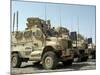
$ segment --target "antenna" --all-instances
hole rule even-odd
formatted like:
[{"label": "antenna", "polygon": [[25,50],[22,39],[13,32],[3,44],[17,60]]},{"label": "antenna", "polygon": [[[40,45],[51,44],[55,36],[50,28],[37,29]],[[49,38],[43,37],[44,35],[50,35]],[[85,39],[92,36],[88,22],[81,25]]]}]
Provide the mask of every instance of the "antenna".
[{"label": "antenna", "polygon": [[[92,39],[93,39],[92,36],[92,25],[91,23],[90,34]],[[92,50],[93,48],[93,42],[91,44],[92,46]]]},{"label": "antenna", "polygon": [[91,29],[90,34],[92,39],[92,23],[91,25]]},{"label": "antenna", "polygon": [[71,33],[73,30],[73,26],[72,28],[73,22],[73,18],[72,16],[72,20],[71,29]]},{"label": "antenna", "polygon": [[77,18],[77,28],[78,26],[77,33],[78,31],[76,42],[76,47],[77,47],[79,36],[78,37],[79,33],[79,15]]},{"label": "antenna", "polygon": [[79,35],[79,15],[77,18],[77,26],[78,28],[77,31]]},{"label": "antenna", "polygon": [[[45,25],[46,23],[47,18],[46,13],[46,2],[44,6],[44,12],[45,10],[44,14],[45,18]],[[44,45],[46,45],[46,38],[45,36]],[[45,33],[46,33],[46,32],[45,31]]]},{"label": "antenna", "polygon": [[59,7],[59,17],[60,27],[61,25],[61,7]]},{"label": "antenna", "polygon": [[17,12],[17,18],[16,16],[17,20],[16,18],[16,26],[17,24],[16,28],[17,27],[16,31],[18,31],[18,10]]},{"label": "antenna", "polygon": [[[60,22],[59,20],[60,24],[60,28],[62,25],[61,20],[61,5],[59,8],[59,18]],[[62,37],[62,33],[61,34],[61,38]],[[61,30],[61,31],[62,32],[62,27]]]},{"label": "antenna", "polygon": [[14,29],[15,21],[15,12],[13,15],[13,31],[14,33]]},{"label": "antenna", "polygon": [[45,23],[47,19],[46,12],[46,2],[45,4]]}]

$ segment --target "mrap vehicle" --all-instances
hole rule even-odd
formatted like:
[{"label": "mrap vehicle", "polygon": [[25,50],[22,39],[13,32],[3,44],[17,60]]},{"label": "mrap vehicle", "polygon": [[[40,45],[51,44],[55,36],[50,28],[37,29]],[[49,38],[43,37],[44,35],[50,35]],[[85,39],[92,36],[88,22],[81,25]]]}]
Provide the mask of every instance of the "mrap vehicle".
[{"label": "mrap vehicle", "polygon": [[81,34],[77,34],[77,32],[70,32],[70,37],[72,40],[73,44],[72,44],[74,52],[74,58],[78,58],[77,62],[78,61],[87,61],[89,56],[88,43],[87,39],[82,36]]},{"label": "mrap vehicle", "polygon": [[73,57],[72,42],[69,38],[65,39],[65,37],[60,36],[59,37],[58,32],[57,32],[51,28],[50,21],[50,20],[45,21],[39,18],[34,17],[31,17],[27,18],[27,28],[23,31],[18,31],[18,30],[11,33],[11,62],[12,67],[20,67],[23,61],[24,62],[31,61],[35,61],[35,63],[41,63],[45,69],[52,69],[56,68],[56,67],[58,63],[58,62],[62,62],[65,65],[71,65],[73,61]]},{"label": "mrap vehicle", "polygon": [[[86,61],[87,60],[89,56],[88,47],[88,42],[81,34],[77,34],[77,32],[70,32],[67,28],[63,27],[59,27],[55,30],[59,33],[59,35],[63,37],[64,35],[65,39],[70,39],[72,42],[72,47],[71,45],[73,52],[74,50],[74,58],[76,59],[77,57],[77,61]],[[66,36],[66,37],[65,38],[65,36]]]},{"label": "mrap vehicle", "polygon": [[89,55],[90,55],[92,59],[96,59],[96,47],[94,43],[93,45],[92,38],[88,38],[88,43]]}]

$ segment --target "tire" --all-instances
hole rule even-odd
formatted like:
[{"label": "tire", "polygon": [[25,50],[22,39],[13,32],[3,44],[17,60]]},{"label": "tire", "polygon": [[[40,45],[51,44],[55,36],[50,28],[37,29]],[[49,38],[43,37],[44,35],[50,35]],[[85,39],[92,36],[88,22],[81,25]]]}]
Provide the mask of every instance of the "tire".
[{"label": "tire", "polygon": [[17,53],[13,53],[15,54],[12,54],[11,61],[11,66],[14,68],[19,68],[20,67],[22,63],[21,59]]},{"label": "tire", "polygon": [[71,66],[73,61],[73,59],[69,59],[71,60],[63,61],[62,61],[64,66]]},{"label": "tire", "polygon": [[57,62],[57,57],[55,53],[51,51],[47,51],[49,52],[44,53],[42,60],[42,64],[44,68],[48,70],[49,69],[55,69],[57,65],[58,61]]}]

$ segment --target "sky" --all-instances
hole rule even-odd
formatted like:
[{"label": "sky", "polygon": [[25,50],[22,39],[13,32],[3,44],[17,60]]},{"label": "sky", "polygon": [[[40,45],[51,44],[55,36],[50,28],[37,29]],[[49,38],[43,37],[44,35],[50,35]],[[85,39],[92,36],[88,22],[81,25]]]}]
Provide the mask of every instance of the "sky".
[{"label": "sky", "polygon": [[[66,4],[48,3],[34,2],[18,1],[12,1],[12,13],[11,11],[12,15],[12,23],[13,21],[13,14],[17,12],[17,11],[19,12],[18,21],[18,27],[19,25],[18,29],[21,30],[25,30],[27,21],[28,16],[29,17],[38,17],[45,20],[46,18],[46,20],[50,19],[52,27],[56,27],[61,26],[68,28],[71,31],[79,31],[79,33],[83,35],[83,36],[88,38],[91,37],[93,38],[93,42],[95,43],[95,35],[96,19],[96,7],[92,5],[80,5]],[[14,28],[16,31],[16,19],[15,22],[15,28]],[[46,12],[45,10],[46,8]],[[46,13],[46,17],[45,15]]]}]

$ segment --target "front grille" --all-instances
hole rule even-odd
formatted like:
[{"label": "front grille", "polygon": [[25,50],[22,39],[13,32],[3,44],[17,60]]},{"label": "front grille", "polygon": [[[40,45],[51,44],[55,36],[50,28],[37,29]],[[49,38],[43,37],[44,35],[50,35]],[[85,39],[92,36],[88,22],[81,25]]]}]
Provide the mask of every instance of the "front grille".
[{"label": "front grille", "polygon": [[68,48],[68,44],[66,39],[61,39],[59,42],[62,48],[64,49]]},{"label": "front grille", "polygon": [[69,49],[67,48],[72,48],[72,41],[70,40],[62,39],[58,42],[61,44],[62,48]]}]

